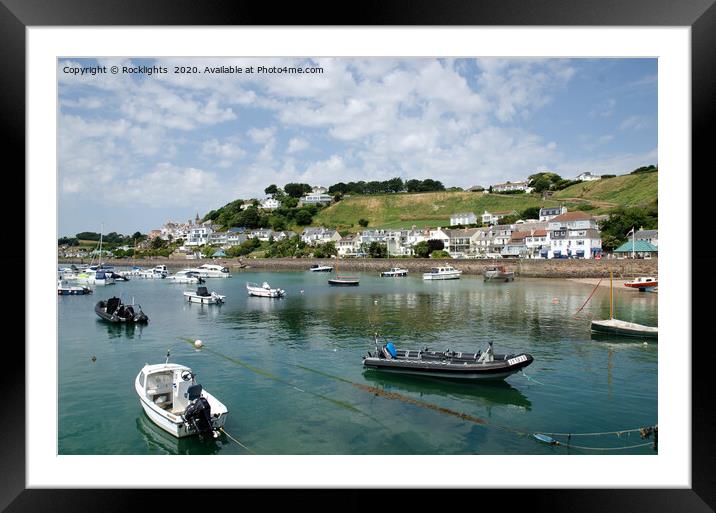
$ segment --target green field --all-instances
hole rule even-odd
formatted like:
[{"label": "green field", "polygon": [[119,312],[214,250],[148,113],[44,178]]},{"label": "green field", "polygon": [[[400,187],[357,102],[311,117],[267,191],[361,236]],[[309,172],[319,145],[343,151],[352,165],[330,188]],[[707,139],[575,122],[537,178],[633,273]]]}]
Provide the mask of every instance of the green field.
[{"label": "green field", "polygon": [[655,201],[658,196],[658,172],[632,175],[623,175],[612,178],[576,184],[554,194],[553,198],[579,198],[599,203],[607,202],[615,205],[626,206],[644,205]]},{"label": "green field", "polygon": [[346,198],[318,213],[314,218],[312,225],[331,227],[343,230],[358,231],[362,229],[358,224],[358,220],[362,218],[369,220],[369,228],[397,228],[449,226],[449,219],[452,214],[463,212],[474,212],[478,217],[486,211],[500,211],[515,210],[519,213],[530,207],[558,206],[559,200],[542,200],[540,195],[532,194],[506,195],[465,192],[433,192],[429,193],[380,195],[372,196],[357,196]]}]

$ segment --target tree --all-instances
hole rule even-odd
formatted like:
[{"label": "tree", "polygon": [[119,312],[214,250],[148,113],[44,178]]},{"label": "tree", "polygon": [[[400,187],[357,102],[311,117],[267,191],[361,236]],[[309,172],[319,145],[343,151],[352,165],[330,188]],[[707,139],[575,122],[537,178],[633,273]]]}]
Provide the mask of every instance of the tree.
[{"label": "tree", "polygon": [[607,250],[615,248],[624,243],[628,239],[627,234],[633,227],[636,231],[643,227],[645,229],[657,229],[658,225],[658,209],[655,203],[647,207],[641,207],[619,208],[610,213],[609,218],[601,222],[600,225],[603,248]]},{"label": "tree", "polygon": [[368,226],[369,222],[369,221],[363,218],[362,218],[358,220],[358,224],[364,228]]},{"label": "tree", "polygon": [[431,252],[430,246],[427,241],[418,242],[413,248],[414,255],[420,258],[428,258]]},{"label": "tree", "polygon": [[293,183],[289,183],[284,186],[284,192],[291,197],[299,198],[305,194],[312,191],[311,186],[307,184]]},{"label": "tree", "polygon": [[431,239],[427,241],[427,243],[430,249],[430,252],[438,250],[442,250],[444,249],[444,245],[443,241],[435,239]]},{"label": "tree", "polygon": [[526,209],[521,214],[523,219],[539,219],[540,207],[530,207]]},{"label": "tree", "polygon": [[636,169],[629,174],[637,174],[646,173],[657,172],[658,168],[657,167],[653,165],[648,165],[650,166],[643,166]]},{"label": "tree", "polygon": [[310,225],[312,221],[312,217],[309,211],[304,209],[300,209],[295,216],[295,220],[298,225],[303,226]]},{"label": "tree", "polygon": [[387,258],[387,245],[374,241],[369,245],[368,250],[368,255],[372,258]]},{"label": "tree", "polygon": [[266,195],[275,195],[278,191],[278,187],[274,184],[270,185],[264,190],[264,191]]},{"label": "tree", "polygon": [[151,240],[150,247],[153,249],[160,249],[166,246],[166,241],[159,237],[155,237]]},{"label": "tree", "polygon": [[337,252],[334,241],[330,241],[322,244],[318,244],[313,251],[313,256],[316,258],[329,258],[333,255],[337,255]]},{"label": "tree", "polygon": [[450,254],[447,252],[443,250],[435,250],[437,251],[433,251],[430,255],[430,258],[451,258]]}]

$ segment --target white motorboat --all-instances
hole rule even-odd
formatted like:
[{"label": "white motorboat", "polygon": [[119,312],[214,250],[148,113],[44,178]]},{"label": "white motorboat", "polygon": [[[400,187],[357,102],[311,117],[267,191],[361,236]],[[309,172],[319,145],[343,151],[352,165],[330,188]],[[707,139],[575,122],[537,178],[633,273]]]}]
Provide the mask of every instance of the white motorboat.
[{"label": "white motorboat", "polygon": [[312,272],[330,272],[334,269],[333,268],[332,266],[324,266],[316,264],[314,264],[308,269]]},{"label": "white motorboat", "polygon": [[227,267],[221,265],[209,264],[204,264],[198,267],[189,269],[188,270],[192,271],[197,272],[199,277],[206,278],[230,278],[231,276]]},{"label": "white motorboat", "polygon": [[77,274],[74,280],[80,283],[99,285],[110,285],[115,283],[115,280],[110,276],[109,272],[102,270],[88,268],[88,269]]},{"label": "white motorboat", "polygon": [[178,438],[196,435],[210,434],[215,438],[219,436],[218,431],[224,426],[228,412],[227,407],[212,395],[203,389],[202,385],[197,383],[196,376],[189,367],[179,364],[169,363],[169,352],[165,364],[145,365],[135,379],[135,390],[139,397],[141,405],[147,415],[157,426]]},{"label": "white motorboat", "polygon": [[430,272],[426,273],[423,273],[423,280],[440,280],[459,279],[462,273],[463,272],[450,266],[440,266],[431,268]]},{"label": "white motorboat", "polygon": [[213,291],[210,294],[205,286],[198,287],[196,292],[186,291],[182,294],[187,298],[187,301],[203,304],[222,304],[227,296],[221,295]]},{"label": "white motorboat", "polygon": [[60,279],[58,282],[58,295],[79,295],[90,294],[92,293],[92,289],[86,286],[73,286],[67,283]]},{"label": "white motorboat", "polygon": [[195,284],[204,283],[204,279],[199,276],[198,272],[190,269],[185,269],[175,273],[175,274],[167,277],[172,283],[191,284]]},{"label": "white motorboat", "polygon": [[163,264],[160,264],[151,269],[147,269],[139,270],[137,276],[138,278],[151,279],[165,279],[168,275],[168,271],[167,266]]},{"label": "white motorboat", "polygon": [[249,295],[252,296],[263,297],[276,298],[285,297],[285,290],[278,288],[271,288],[267,282],[262,282],[264,283],[260,286],[255,283],[246,283],[246,287]]},{"label": "white motorboat", "polygon": [[409,270],[396,267],[392,267],[394,268],[390,268],[390,270],[381,272],[380,275],[382,277],[404,277],[408,275],[408,271]]},{"label": "white motorboat", "polygon": [[510,271],[504,266],[489,266],[484,271],[484,281],[503,281],[505,282],[514,281],[514,271]]}]

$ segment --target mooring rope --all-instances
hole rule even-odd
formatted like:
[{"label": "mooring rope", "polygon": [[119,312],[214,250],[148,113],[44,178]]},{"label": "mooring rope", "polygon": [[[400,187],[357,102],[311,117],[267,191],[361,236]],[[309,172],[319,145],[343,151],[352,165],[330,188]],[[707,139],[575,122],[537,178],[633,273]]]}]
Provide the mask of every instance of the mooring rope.
[{"label": "mooring rope", "polygon": [[640,447],[649,446],[654,444],[652,442],[648,442],[629,446],[609,447],[594,447],[580,446],[569,444],[562,443],[558,441],[555,441],[554,445],[560,446],[568,448],[574,448],[583,450],[604,451],[610,451],[632,449]]},{"label": "mooring rope", "polygon": [[234,437],[225,430],[224,427],[221,427],[220,430],[222,432],[233,441],[242,447],[251,454],[256,454]]},{"label": "mooring rope", "polygon": [[573,316],[574,317],[576,317],[578,313],[582,311],[582,310],[586,305],[589,301],[599,286],[603,278],[600,278],[599,281],[592,291],[587,299],[581,307],[577,310]]}]

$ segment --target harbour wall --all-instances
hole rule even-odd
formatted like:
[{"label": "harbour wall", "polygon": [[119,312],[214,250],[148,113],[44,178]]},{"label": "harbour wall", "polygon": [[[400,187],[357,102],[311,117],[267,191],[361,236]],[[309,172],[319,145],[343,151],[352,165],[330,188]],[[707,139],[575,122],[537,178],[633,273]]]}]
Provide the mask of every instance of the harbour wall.
[{"label": "harbour wall", "polygon": [[[339,273],[354,272],[378,273],[393,267],[405,268],[412,273],[428,272],[432,266],[449,265],[461,270],[464,274],[481,275],[487,266],[501,265],[515,272],[516,276],[543,278],[591,278],[608,277],[611,269],[615,278],[632,278],[638,276],[658,276],[658,259],[603,259],[599,260],[587,259],[495,259],[405,259],[341,259],[339,263]],[[173,269],[197,266],[207,262],[226,266],[232,270],[247,267],[259,269],[304,271],[314,264],[335,266],[336,259],[284,258],[256,258],[183,260],[156,257],[149,259],[108,259],[105,263],[121,267],[139,266],[144,267],[152,267],[158,264],[164,264]],[[60,263],[88,263],[87,259],[83,260],[75,259],[60,259]]]}]

